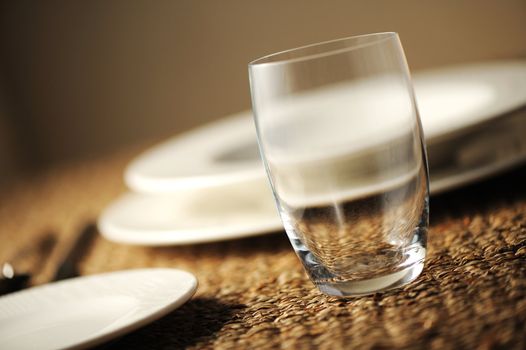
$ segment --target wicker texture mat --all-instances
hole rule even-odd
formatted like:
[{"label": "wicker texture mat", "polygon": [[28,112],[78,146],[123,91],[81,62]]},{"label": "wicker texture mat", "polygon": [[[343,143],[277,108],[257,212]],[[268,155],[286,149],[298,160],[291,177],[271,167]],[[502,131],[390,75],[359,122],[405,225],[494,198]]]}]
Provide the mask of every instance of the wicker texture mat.
[{"label": "wicker texture mat", "polygon": [[[323,349],[356,348],[372,349],[415,348],[447,349],[452,348],[526,348],[526,176],[526,166],[494,179],[432,199],[428,257],[424,271],[416,281],[403,289],[349,300],[327,297],[319,293],[308,280],[284,233],[226,242],[180,247],[158,248],[121,246],[98,237],[83,260],[82,273],[87,274],[137,267],[177,267],[193,272],[199,279],[199,289],[194,298],[175,312],[156,322],[107,345],[104,349],[245,348],[319,348]],[[135,151],[115,157],[51,170],[45,176],[20,182],[2,190],[0,213],[0,259],[4,260],[45,232],[55,231],[64,247],[86,221],[94,220],[102,208],[125,188],[120,180],[123,167]],[[48,280],[59,255],[60,249],[43,266],[36,279],[37,283]]]}]

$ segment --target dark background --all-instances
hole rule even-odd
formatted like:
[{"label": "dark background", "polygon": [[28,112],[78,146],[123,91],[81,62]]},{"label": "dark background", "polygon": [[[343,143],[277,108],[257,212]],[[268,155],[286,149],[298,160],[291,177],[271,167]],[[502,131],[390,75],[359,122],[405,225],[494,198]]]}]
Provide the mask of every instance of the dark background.
[{"label": "dark background", "polygon": [[526,57],[526,0],[467,0],[425,1],[419,0],[315,1],[301,0],[279,1],[215,0],[140,1],[0,1],[0,182],[27,172],[36,172],[52,165],[102,156],[130,146],[153,142],[206,122],[250,107],[246,63],[260,56],[288,48],[346,36],[383,31],[398,31],[412,70],[463,62]]}]

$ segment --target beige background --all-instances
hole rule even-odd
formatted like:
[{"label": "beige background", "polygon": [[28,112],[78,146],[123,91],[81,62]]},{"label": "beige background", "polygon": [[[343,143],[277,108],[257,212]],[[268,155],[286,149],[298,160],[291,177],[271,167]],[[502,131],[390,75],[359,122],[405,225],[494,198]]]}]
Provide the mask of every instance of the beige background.
[{"label": "beige background", "polygon": [[0,14],[0,179],[20,169],[37,169],[54,163],[103,155],[123,147],[163,138],[230,113],[249,108],[250,104],[246,65],[249,61],[262,55],[297,46],[340,37],[379,31],[398,31],[401,37],[411,70],[460,62],[505,58],[526,57],[526,0],[424,1],[420,0],[314,1],[301,0],[261,1],[234,0],[115,1],[57,1],[1,2]]}]

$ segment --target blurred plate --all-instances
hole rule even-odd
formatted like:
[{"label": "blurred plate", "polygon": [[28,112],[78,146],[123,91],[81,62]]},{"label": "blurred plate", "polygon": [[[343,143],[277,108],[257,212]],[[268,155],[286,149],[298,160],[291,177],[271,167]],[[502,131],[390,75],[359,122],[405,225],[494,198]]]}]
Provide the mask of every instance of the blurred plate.
[{"label": "blurred plate", "polygon": [[[176,193],[184,189],[195,188],[207,188],[260,180],[265,177],[264,170],[259,159],[255,132],[250,112],[243,112],[170,139],[163,143],[145,152],[130,163],[125,172],[125,181],[132,190],[145,193]],[[511,112],[526,104],[526,61],[499,61],[487,63],[472,64],[421,72],[414,74],[413,80],[425,136],[428,147],[435,147],[444,140],[451,141],[452,136],[456,137],[465,130],[484,124],[500,116]],[[438,188],[442,191],[473,180],[479,176],[463,176],[464,168],[460,167],[450,175],[455,177],[448,181],[442,181]],[[433,151],[429,153],[430,163],[434,162],[433,157],[440,152]],[[463,140],[457,138],[455,144],[462,145]],[[499,169],[499,166],[488,167],[484,165],[487,169]]]},{"label": "blurred plate", "polygon": [[176,193],[160,195],[129,193],[123,195],[107,207],[99,218],[98,224],[101,234],[108,239],[116,242],[141,245],[172,245],[200,243],[239,238],[281,230],[282,225],[265,178],[248,184],[231,185],[203,190],[181,190]]},{"label": "blurred plate", "polygon": [[510,168],[526,160],[526,107],[517,110],[479,124],[464,129],[441,139],[427,144],[431,194],[436,194],[456,188],[482,179]]},{"label": "blurred plate", "polygon": [[[204,189],[180,190],[174,193],[160,195],[133,193],[124,194],[107,208],[99,218],[99,230],[107,239],[121,243],[144,245],[173,245],[210,242],[244,237],[276,231],[283,229],[271,192],[265,178],[249,182]],[[430,162],[430,189],[432,195],[484,178],[526,160],[526,107],[491,121],[487,124],[465,130],[461,134],[428,147]]]},{"label": "blurred plate", "polygon": [[125,171],[125,180],[128,187],[138,192],[157,193],[177,192],[183,189],[213,187],[260,179],[265,176],[263,168],[260,161],[251,111],[245,111],[206,125],[168,140],[145,152],[131,162]]},{"label": "blurred plate", "polygon": [[470,127],[487,121],[520,108],[526,104],[526,61],[499,61],[487,63],[471,64],[419,72],[413,75],[413,83],[423,126],[427,142],[436,142],[438,138],[443,138],[464,128]]},{"label": "blurred plate", "polygon": [[197,280],[192,274],[181,270],[155,268],[123,271],[75,278],[32,288],[0,297],[0,349],[76,349],[92,347],[127,333],[160,318],[185,303],[194,294],[197,287]]},{"label": "blurred plate", "polygon": [[[127,193],[111,204],[99,218],[99,227],[105,238],[122,243],[148,245],[170,245],[208,242],[243,237],[280,230],[282,226],[258,155],[255,132],[250,112],[245,112],[176,137],[146,152],[131,163],[124,174],[130,188],[141,193]],[[427,145],[430,174],[430,190],[433,195],[482,179],[526,160],[526,62],[497,62],[474,65],[467,65],[415,74],[414,82]]]}]

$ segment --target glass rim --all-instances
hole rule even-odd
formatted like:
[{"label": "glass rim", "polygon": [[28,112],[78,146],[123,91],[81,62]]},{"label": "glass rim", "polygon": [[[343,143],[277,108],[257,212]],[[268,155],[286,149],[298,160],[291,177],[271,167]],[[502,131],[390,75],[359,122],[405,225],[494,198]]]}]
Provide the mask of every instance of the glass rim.
[{"label": "glass rim", "polygon": [[[285,50],[280,51],[266,55],[249,62],[248,66],[251,67],[273,65],[278,65],[299,62],[332,55],[335,54],[352,51],[358,49],[373,45],[386,40],[398,37],[398,33],[393,31],[388,32],[380,32],[344,37],[320,42],[301,46]],[[353,45],[348,47],[331,49],[316,53],[312,53],[289,58],[284,58],[280,59],[279,57],[287,54],[306,49],[351,40],[369,37],[379,37],[375,40]]]}]

